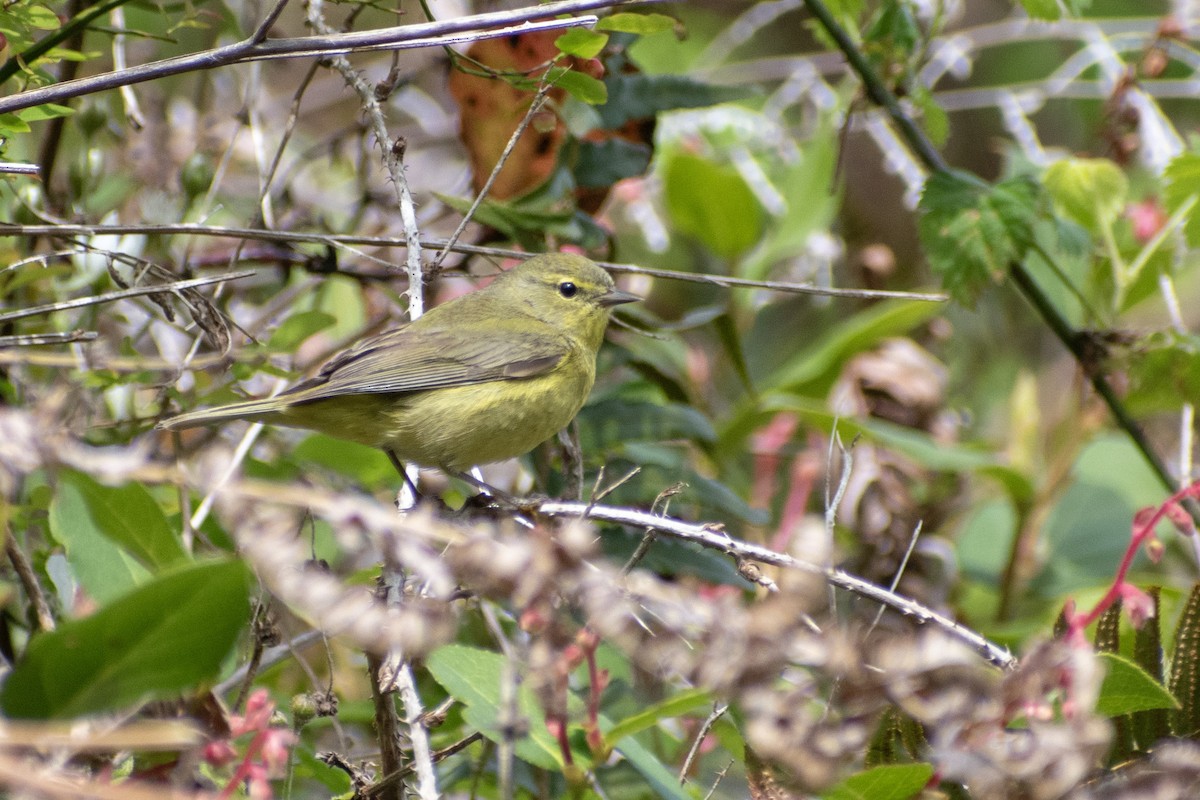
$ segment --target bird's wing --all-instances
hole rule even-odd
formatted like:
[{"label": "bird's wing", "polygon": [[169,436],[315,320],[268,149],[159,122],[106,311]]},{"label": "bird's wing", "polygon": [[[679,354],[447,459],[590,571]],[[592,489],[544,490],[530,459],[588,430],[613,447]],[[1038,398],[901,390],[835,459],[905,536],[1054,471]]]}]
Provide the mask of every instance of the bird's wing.
[{"label": "bird's wing", "polygon": [[335,357],[322,368],[319,374],[291,388],[284,394],[305,396],[295,398],[302,402],[349,394],[376,394],[405,393],[509,379],[529,378],[549,371],[568,353],[569,343],[565,338],[549,332],[497,330],[490,335],[468,338],[449,329],[425,329],[407,326],[363,341]]}]

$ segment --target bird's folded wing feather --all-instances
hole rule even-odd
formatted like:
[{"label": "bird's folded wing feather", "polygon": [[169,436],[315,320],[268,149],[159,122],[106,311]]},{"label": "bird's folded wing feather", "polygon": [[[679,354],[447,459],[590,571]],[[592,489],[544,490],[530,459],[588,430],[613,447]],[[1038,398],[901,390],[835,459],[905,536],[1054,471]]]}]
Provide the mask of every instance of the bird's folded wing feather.
[{"label": "bird's folded wing feather", "polygon": [[305,394],[304,400],[317,400],[340,395],[367,393],[405,393],[509,379],[529,378],[552,370],[569,351],[569,343],[565,338],[552,333],[496,330],[493,336],[467,338],[450,330],[424,330],[405,327],[364,341],[329,361],[316,376],[295,386],[284,394]]}]

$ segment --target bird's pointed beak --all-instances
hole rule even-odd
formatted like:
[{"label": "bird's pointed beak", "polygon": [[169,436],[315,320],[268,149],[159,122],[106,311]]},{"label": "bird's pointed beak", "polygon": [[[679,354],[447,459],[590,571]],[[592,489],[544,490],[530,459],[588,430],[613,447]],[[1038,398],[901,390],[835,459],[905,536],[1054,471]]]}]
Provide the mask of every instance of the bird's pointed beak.
[{"label": "bird's pointed beak", "polygon": [[640,296],[618,290],[612,290],[599,297],[596,301],[603,307],[609,307],[642,300]]}]

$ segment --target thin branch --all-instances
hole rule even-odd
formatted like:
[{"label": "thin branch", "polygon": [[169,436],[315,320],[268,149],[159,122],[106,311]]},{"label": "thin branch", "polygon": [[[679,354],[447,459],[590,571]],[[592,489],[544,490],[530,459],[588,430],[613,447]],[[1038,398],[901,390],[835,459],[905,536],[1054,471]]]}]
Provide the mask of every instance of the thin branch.
[{"label": "thin branch", "polygon": [[728,704],[716,703],[712,711],[698,730],[693,738],[692,744],[679,771],[679,780],[681,785],[686,783],[687,774],[704,740],[713,726],[728,709]]},{"label": "thin branch", "polygon": [[37,164],[16,162],[0,162],[0,174],[39,175],[39,167]]},{"label": "thin branch", "polygon": [[131,288],[79,299],[44,305],[0,314],[0,322],[7,322],[18,319],[49,314],[59,311],[96,305],[144,295],[171,293],[201,286],[253,276],[256,272],[250,271],[238,272],[155,285]]},{"label": "thin branch", "polygon": [[733,539],[716,526],[686,522],[634,509],[590,505],[576,502],[547,501],[537,505],[537,512],[549,516],[583,517],[641,528],[654,528],[665,534],[717,550],[739,559],[745,559],[818,574],[833,585],[885,605],[923,624],[934,624],[973,649],[992,664],[1007,669],[1016,666],[1016,659],[1011,653],[951,619],[910,599],[901,596],[843,571],[806,562],[761,546]]},{"label": "thin branch", "polygon": [[[441,46],[482,39],[499,38],[533,31],[594,25],[598,18],[590,15],[556,20],[558,15],[609,7],[615,7],[655,2],[659,0],[561,0],[536,7],[466,16],[450,20],[331,35],[288,38],[257,41],[252,37],[233,44],[94,76],[51,85],[0,98],[0,113],[6,113],[129,85],[193,71],[204,70],[255,60],[339,55],[372,50],[391,50]],[[13,75],[10,68],[8,73],[0,73],[0,84]],[[108,7],[126,0],[114,0]],[[11,58],[4,69],[14,62]]]},{"label": "thin branch", "polygon": [[[74,330],[69,332],[22,335],[6,335],[0,336],[0,348],[19,347],[38,345],[61,344],[85,341],[92,341],[98,338],[99,334],[93,331]],[[76,364],[78,359],[73,359]]]},{"label": "thin branch", "polygon": [[[211,226],[188,223],[160,225],[82,225],[65,223],[60,225],[23,225],[0,223],[0,236],[85,236],[137,234],[192,235],[220,238],[239,238],[288,243],[317,243],[337,247],[357,246],[406,247],[405,243],[390,237],[271,231],[266,229]],[[728,288],[764,289],[781,292],[861,299],[895,299],[934,302],[947,302],[946,294],[896,291],[833,288],[783,281],[757,280],[643,267],[615,262],[596,262],[612,272],[634,274]],[[452,252],[502,259],[527,259],[536,254],[523,251],[459,243],[450,246]],[[446,246],[448,240],[422,237],[418,244],[425,249],[439,249]],[[376,274],[354,273],[361,276],[389,280],[395,276],[390,272]]]},{"label": "thin branch", "polygon": [[544,103],[553,85],[543,77],[542,81],[522,119],[514,130],[484,184],[470,206],[436,258],[434,263],[435,267],[439,267],[458,240],[485,199],[510,157],[518,142]]},{"label": "thin branch", "polygon": [[7,532],[5,544],[5,551],[32,606],[38,629],[42,631],[51,631],[55,629],[55,620],[33,568],[18,544],[10,528]]}]

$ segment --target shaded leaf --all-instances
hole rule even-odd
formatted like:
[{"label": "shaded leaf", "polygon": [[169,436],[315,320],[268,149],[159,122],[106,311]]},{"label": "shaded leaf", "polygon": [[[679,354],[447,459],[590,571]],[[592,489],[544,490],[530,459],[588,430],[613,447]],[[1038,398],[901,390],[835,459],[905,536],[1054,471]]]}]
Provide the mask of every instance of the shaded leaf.
[{"label": "shaded leaf", "polygon": [[4,686],[0,704],[7,715],[22,718],[65,718],[123,708],[152,696],[162,696],[185,690],[216,676],[223,661],[249,618],[248,571],[238,560],[193,564],[158,578],[138,588],[86,618],[65,623],[55,631],[36,635]]},{"label": "shaded leaf", "polygon": [[1096,708],[1097,712],[1109,717],[1151,709],[1179,709],[1179,704],[1170,692],[1135,663],[1118,654],[1110,652],[1100,652],[1098,656],[1107,669]]},{"label": "shaded leaf", "polygon": [[747,95],[747,91],[741,88],[710,85],[689,77],[678,75],[651,75],[634,73],[610,75],[605,82],[608,88],[608,102],[599,111],[603,128],[617,129],[630,120],[651,118],[664,111],[705,107],[742,98]]},{"label": "shaded leaf", "polygon": [[[1200,154],[1188,152],[1175,157],[1166,167],[1164,173],[1167,183],[1165,194],[1165,199],[1168,212],[1172,215],[1186,203],[1193,202],[1195,197],[1200,196]],[[1185,236],[1190,247],[1200,246],[1200,214],[1190,214],[1184,225]]]}]

